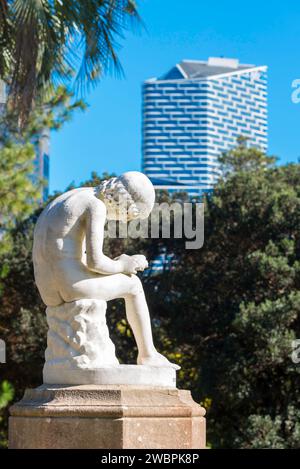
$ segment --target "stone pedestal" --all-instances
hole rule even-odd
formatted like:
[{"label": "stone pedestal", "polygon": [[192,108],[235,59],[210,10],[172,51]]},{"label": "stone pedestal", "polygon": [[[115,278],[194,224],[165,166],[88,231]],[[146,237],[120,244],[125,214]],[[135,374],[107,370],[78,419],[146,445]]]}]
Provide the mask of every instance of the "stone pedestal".
[{"label": "stone pedestal", "polygon": [[35,389],[26,391],[23,399],[10,408],[9,439],[9,448],[58,448],[73,449],[77,448],[98,449],[194,449],[205,448],[205,410],[194,402],[189,391],[163,387],[114,385],[91,385],[71,386],[43,385]]}]

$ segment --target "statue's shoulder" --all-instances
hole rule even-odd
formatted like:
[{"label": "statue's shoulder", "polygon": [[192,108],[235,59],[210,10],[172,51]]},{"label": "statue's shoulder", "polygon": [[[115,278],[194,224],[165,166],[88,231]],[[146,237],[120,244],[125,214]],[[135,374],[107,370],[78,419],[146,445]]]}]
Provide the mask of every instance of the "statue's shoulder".
[{"label": "statue's shoulder", "polygon": [[51,208],[59,204],[63,204],[71,198],[78,195],[78,196],[82,195],[83,197],[88,194],[89,190],[91,190],[91,188],[77,188],[75,189],[71,189],[57,196],[48,204],[46,208]]},{"label": "statue's shoulder", "polygon": [[94,196],[95,192],[93,187],[80,187],[82,188],[77,188],[67,191],[59,196],[53,200],[51,204],[55,205],[58,204],[65,204],[69,205],[70,203],[81,202],[93,203],[93,201],[96,197]]},{"label": "statue's shoulder", "polygon": [[100,216],[106,216],[106,207],[103,201],[97,197],[97,192],[95,188],[91,187],[84,187],[75,189],[68,192],[65,202],[68,211],[71,207],[77,212],[89,212],[95,215]]},{"label": "statue's shoulder", "polygon": [[98,198],[96,194],[95,193],[89,197],[88,202],[88,208],[92,211],[99,213],[97,214],[101,214],[105,215],[106,213],[106,208],[105,204],[102,200]]},{"label": "statue's shoulder", "polygon": [[44,216],[55,212],[67,209],[68,213],[73,212],[84,211],[90,209],[105,213],[106,209],[105,204],[96,195],[95,188],[91,187],[82,187],[80,188],[72,189],[60,195],[51,201],[44,210],[43,213]]}]

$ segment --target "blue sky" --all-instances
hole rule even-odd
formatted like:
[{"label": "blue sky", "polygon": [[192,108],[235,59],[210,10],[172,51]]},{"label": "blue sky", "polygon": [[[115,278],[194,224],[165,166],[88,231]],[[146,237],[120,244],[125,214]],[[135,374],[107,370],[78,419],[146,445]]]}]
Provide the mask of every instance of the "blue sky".
[{"label": "blue sky", "polygon": [[269,66],[269,152],[280,157],[280,163],[297,161],[300,156],[300,104],[294,104],[291,99],[293,80],[300,79],[300,2],[293,0],[265,2],[256,0],[247,3],[240,0],[215,0],[211,2],[200,0],[139,0],[140,13],[148,31],[126,34],[119,54],[125,74],[123,79],[107,76],[86,98],[89,108],[83,113],[78,112],[70,123],[66,124],[60,132],[51,135],[50,191],[63,190],[73,181],[77,184],[89,178],[92,171],[122,173],[126,170],[141,170],[141,84],[145,79],[162,74],[182,59],[194,59],[205,60],[210,56],[222,56],[239,58],[241,62]]}]

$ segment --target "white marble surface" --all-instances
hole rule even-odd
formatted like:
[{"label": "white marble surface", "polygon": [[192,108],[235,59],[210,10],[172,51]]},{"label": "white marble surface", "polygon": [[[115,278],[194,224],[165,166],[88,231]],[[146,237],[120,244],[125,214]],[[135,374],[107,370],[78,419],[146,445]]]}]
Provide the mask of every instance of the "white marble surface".
[{"label": "white marble surface", "polygon": [[158,367],[142,365],[129,365],[129,364],[90,369],[86,368],[76,369],[69,369],[62,367],[59,371],[59,367],[54,368],[50,367],[45,364],[43,374],[43,380],[45,384],[83,385],[85,384],[108,385],[122,385],[143,386],[176,387],[176,371],[171,367]]},{"label": "white marble surface", "polygon": [[[119,368],[112,343],[109,338],[105,320],[105,302],[122,297],[125,301],[126,317],[134,335],[138,347],[137,365],[166,369],[179,369],[178,365],[172,363],[157,351],[153,343],[150,316],[142,284],[136,273],[148,267],[147,259],[142,254],[129,255],[122,253],[113,260],[103,252],[104,227],[107,220],[115,220],[128,221],[149,216],[155,202],[155,193],[152,183],[144,174],[137,172],[128,172],[117,178],[112,178],[103,182],[97,188],[85,187],[69,191],[54,199],[42,212],[37,222],[34,233],[33,257],[35,280],[41,296],[48,309],[48,319],[50,327],[45,369],[45,380],[49,375],[54,379],[56,367],[69,360],[76,372],[76,384],[80,384],[77,380],[84,379],[83,384],[87,383],[84,377],[80,378],[79,370],[90,369],[89,379],[96,379],[99,367],[116,364],[116,370],[110,371],[116,381],[118,371],[123,377],[123,368]],[[108,378],[109,372],[105,371],[104,375]],[[149,370],[143,373],[148,376]]]},{"label": "white marble surface", "polygon": [[46,313],[49,328],[47,336],[47,348],[45,353],[45,357],[47,368],[59,371],[62,367],[75,369],[86,368],[97,368],[105,366],[112,366],[120,364],[115,355],[115,347],[109,336],[109,332],[106,322],[106,311],[107,305],[105,301],[101,300],[93,300],[83,299],[71,303],[67,303],[54,307],[47,307]]}]

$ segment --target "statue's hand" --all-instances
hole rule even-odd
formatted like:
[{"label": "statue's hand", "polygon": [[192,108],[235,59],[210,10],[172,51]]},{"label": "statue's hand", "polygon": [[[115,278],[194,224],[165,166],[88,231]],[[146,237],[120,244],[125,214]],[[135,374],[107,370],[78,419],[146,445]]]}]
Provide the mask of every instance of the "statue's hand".
[{"label": "statue's hand", "polygon": [[143,255],[134,255],[130,257],[138,264],[138,266],[137,270],[140,271],[144,271],[148,266],[148,262],[145,256]]},{"label": "statue's hand", "polygon": [[131,274],[136,274],[138,270],[139,271],[143,271],[144,269],[148,267],[148,263],[144,255],[137,255],[129,256],[125,254],[122,254],[122,255],[115,259],[115,260],[119,260],[122,262],[123,268],[124,273]]}]

